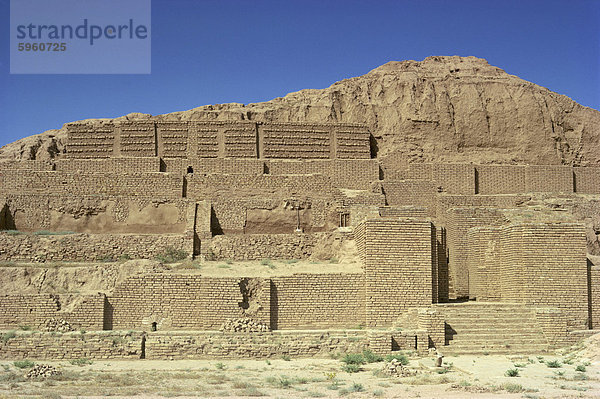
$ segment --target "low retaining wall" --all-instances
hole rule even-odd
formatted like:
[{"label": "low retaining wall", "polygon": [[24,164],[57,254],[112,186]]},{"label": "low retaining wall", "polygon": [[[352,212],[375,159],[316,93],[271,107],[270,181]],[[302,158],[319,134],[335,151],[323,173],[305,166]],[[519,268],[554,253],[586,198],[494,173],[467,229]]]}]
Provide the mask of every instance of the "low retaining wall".
[{"label": "low retaining wall", "polygon": [[80,358],[103,359],[142,359],[143,351],[142,343],[144,332],[137,332],[108,331],[102,332],[80,332],[82,331],[64,333],[48,332],[30,332],[26,331],[10,332],[0,332],[0,358],[5,359],[76,359]]},{"label": "low retaining wall", "polygon": [[164,253],[169,248],[184,250],[191,255],[193,243],[192,238],[188,239],[183,235],[145,235],[123,234],[72,234],[56,235],[20,234],[0,233],[0,261],[29,261],[33,262],[56,261],[88,261],[115,260],[123,256],[127,256],[133,259],[152,259]]},{"label": "low retaining wall", "polygon": [[322,242],[328,238],[327,233],[315,233],[311,234],[259,234],[237,235],[219,235],[212,238],[208,244],[202,246],[202,254],[216,260],[226,259],[245,260],[276,259],[305,259],[312,255],[317,244]]}]

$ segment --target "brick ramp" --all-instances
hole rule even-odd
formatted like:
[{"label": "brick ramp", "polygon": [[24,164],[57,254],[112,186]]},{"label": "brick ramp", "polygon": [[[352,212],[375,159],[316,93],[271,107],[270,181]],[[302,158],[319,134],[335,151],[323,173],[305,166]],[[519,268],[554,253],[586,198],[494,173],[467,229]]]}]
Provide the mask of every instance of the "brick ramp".
[{"label": "brick ramp", "polygon": [[445,317],[445,345],[441,349],[444,354],[451,354],[468,353],[472,354],[503,353],[539,353],[548,351],[550,346],[536,317],[535,310],[522,304],[494,303],[469,303],[443,304],[434,305],[435,309]]}]

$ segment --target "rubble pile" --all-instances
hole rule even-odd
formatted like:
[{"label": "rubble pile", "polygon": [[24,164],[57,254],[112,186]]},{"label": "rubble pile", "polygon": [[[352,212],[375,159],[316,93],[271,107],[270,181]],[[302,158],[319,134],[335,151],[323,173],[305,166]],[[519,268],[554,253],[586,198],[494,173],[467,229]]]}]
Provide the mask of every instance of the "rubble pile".
[{"label": "rubble pile", "polygon": [[220,331],[227,332],[267,332],[271,329],[266,325],[262,323],[256,321],[250,318],[239,318],[237,319],[229,319],[224,322],[220,327]]},{"label": "rubble pile", "polygon": [[60,373],[58,369],[50,365],[44,364],[36,364],[26,373],[26,378],[43,378],[52,376]]}]

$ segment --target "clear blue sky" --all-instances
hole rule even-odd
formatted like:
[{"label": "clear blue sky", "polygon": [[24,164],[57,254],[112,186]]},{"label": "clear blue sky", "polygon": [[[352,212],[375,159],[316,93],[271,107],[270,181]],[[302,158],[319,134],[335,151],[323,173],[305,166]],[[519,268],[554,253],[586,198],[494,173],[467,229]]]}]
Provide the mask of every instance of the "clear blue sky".
[{"label": "clear blue sky", "polygon": [[152,73],[148,75],[9,75],[9,0],[0,0],[1,30],[4,40],[0,41],[0,145],[49,129],[61,127],[63,123],[86,118],[115,117],[134,112],[157,114],[189,109],[200,105],[229,102],[247,103],[265,101],[305,88],[323,88],[340,79],[361,75],[390,60],[420,59],[433,55],[472,55],[483,58],[510,73],[570,97],[584,105],[600,110],[600,0],[538,1],[534,0],[470,1],[355,1],[311,0],[298,1],[152,0]]}]

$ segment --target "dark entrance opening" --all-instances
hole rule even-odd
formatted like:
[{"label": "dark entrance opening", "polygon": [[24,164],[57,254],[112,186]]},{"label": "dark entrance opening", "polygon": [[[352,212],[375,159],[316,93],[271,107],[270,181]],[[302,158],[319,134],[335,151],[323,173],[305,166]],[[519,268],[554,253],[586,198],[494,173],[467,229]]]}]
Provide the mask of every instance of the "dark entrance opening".
[{"label": "dark entrance opening", "polygon": [[151,329],[151,331],[157,331],[157,322],[152,322]]},{"label": "dark entrance opening", "polygon": [[194,173],[193,168],[192,166],[188,166],[187,168],[187,172],[188,174],[192,174]]}]

